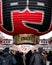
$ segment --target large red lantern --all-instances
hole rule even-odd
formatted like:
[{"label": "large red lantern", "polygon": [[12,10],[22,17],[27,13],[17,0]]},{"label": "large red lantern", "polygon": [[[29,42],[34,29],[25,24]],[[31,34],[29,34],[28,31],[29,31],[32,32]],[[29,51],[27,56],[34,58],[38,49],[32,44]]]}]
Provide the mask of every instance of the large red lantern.
[{"label": "large red lantern", "polygon": [[0,30],[5,33],[12,35],[21,34],[32,34],[41,35],[46,33],[52,29],[51,26],[52,26],[51,21],[51,1],[47,0],[2,0],[0,3]]}]

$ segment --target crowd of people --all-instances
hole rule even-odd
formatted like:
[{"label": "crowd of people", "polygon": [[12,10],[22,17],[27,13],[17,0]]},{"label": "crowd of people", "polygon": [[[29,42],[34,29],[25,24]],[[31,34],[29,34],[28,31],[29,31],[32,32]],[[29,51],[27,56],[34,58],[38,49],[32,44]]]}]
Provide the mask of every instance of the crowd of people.
[{"label": "crowd of people", "polygon": [[47,61],[51,62],[48,64],[51,65],[52,65],[52,52],[51,50],[48,54],[47,51],[43,50],[43,48],[38,48],[32,52],[32,50],[31,50],[27,53],[26,54],[22,52],[12,50],[11,52],[9,49],[10,48],[6,48],[1,52],[0,53],[0,65],[47,65]]}]

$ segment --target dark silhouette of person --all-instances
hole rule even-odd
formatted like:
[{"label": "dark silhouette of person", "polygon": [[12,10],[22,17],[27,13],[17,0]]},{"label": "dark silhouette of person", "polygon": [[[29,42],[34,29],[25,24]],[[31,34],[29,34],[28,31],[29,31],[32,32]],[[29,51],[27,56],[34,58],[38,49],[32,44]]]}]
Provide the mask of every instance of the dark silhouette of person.
[{"label": "dark silhouette of person", "polygon": [[25,55],[26,57],[26,65],[29,65],[30,59],[32,55],[32,51],[31,50]]},{"label": "dark silhouette of person", "polygon": [[23,57],[23,53],[18,51],[17,52],[15,56],[16,60],[17,60],[17,64],[15,65],[24,65],[22,55]]},{"label": "dark silhouette of person", "polygon": [[48,55],[47,56],[47,60],[50,61],[50,65],[52,65],[52,51],[49,51]]}]

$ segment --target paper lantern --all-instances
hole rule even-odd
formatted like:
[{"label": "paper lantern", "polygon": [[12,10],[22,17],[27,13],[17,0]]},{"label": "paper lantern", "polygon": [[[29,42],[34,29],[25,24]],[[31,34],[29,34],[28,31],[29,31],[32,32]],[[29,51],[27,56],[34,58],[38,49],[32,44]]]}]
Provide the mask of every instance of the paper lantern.
[{"label": "paper lantern", "polygon": [[23,34],[31,34],[42,35],[48,32],[52,29],[51,26],[52,26],[51,21],[51,6],[52,2],[48,0],[2,0],[0,3],[0,30],[5,33],[12,35]]}]

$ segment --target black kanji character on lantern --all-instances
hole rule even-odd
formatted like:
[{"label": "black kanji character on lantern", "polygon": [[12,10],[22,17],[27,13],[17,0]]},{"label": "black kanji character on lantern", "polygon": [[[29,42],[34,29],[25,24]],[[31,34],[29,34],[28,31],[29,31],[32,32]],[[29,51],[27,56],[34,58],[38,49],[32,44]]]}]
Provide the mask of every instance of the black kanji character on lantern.
[{"label": "black kanji character on lantern", "polygon": [[[16,11],[14,10],[20,11],[24,11],[22,10],[26,9],[27,5],[29,9],[29,10],[33,12],[33,11],[37,10],[38,11],[43,11],[44,13],[44,19],[42,24],[40,25],[41,24],[29,23],[25,22],[27,23],[24,24],[32,28],[36,29],[40,32],[43,32],[49,29],[51,21],[51,2],[48,0],[27,0],[29,1],[25,0],[2,0],[3,14],[3,26],[6,30],[11,31],[12,31],[12,27],[11,16],[11,11]],[[27,3],[28,1],[28,5]]]}]

